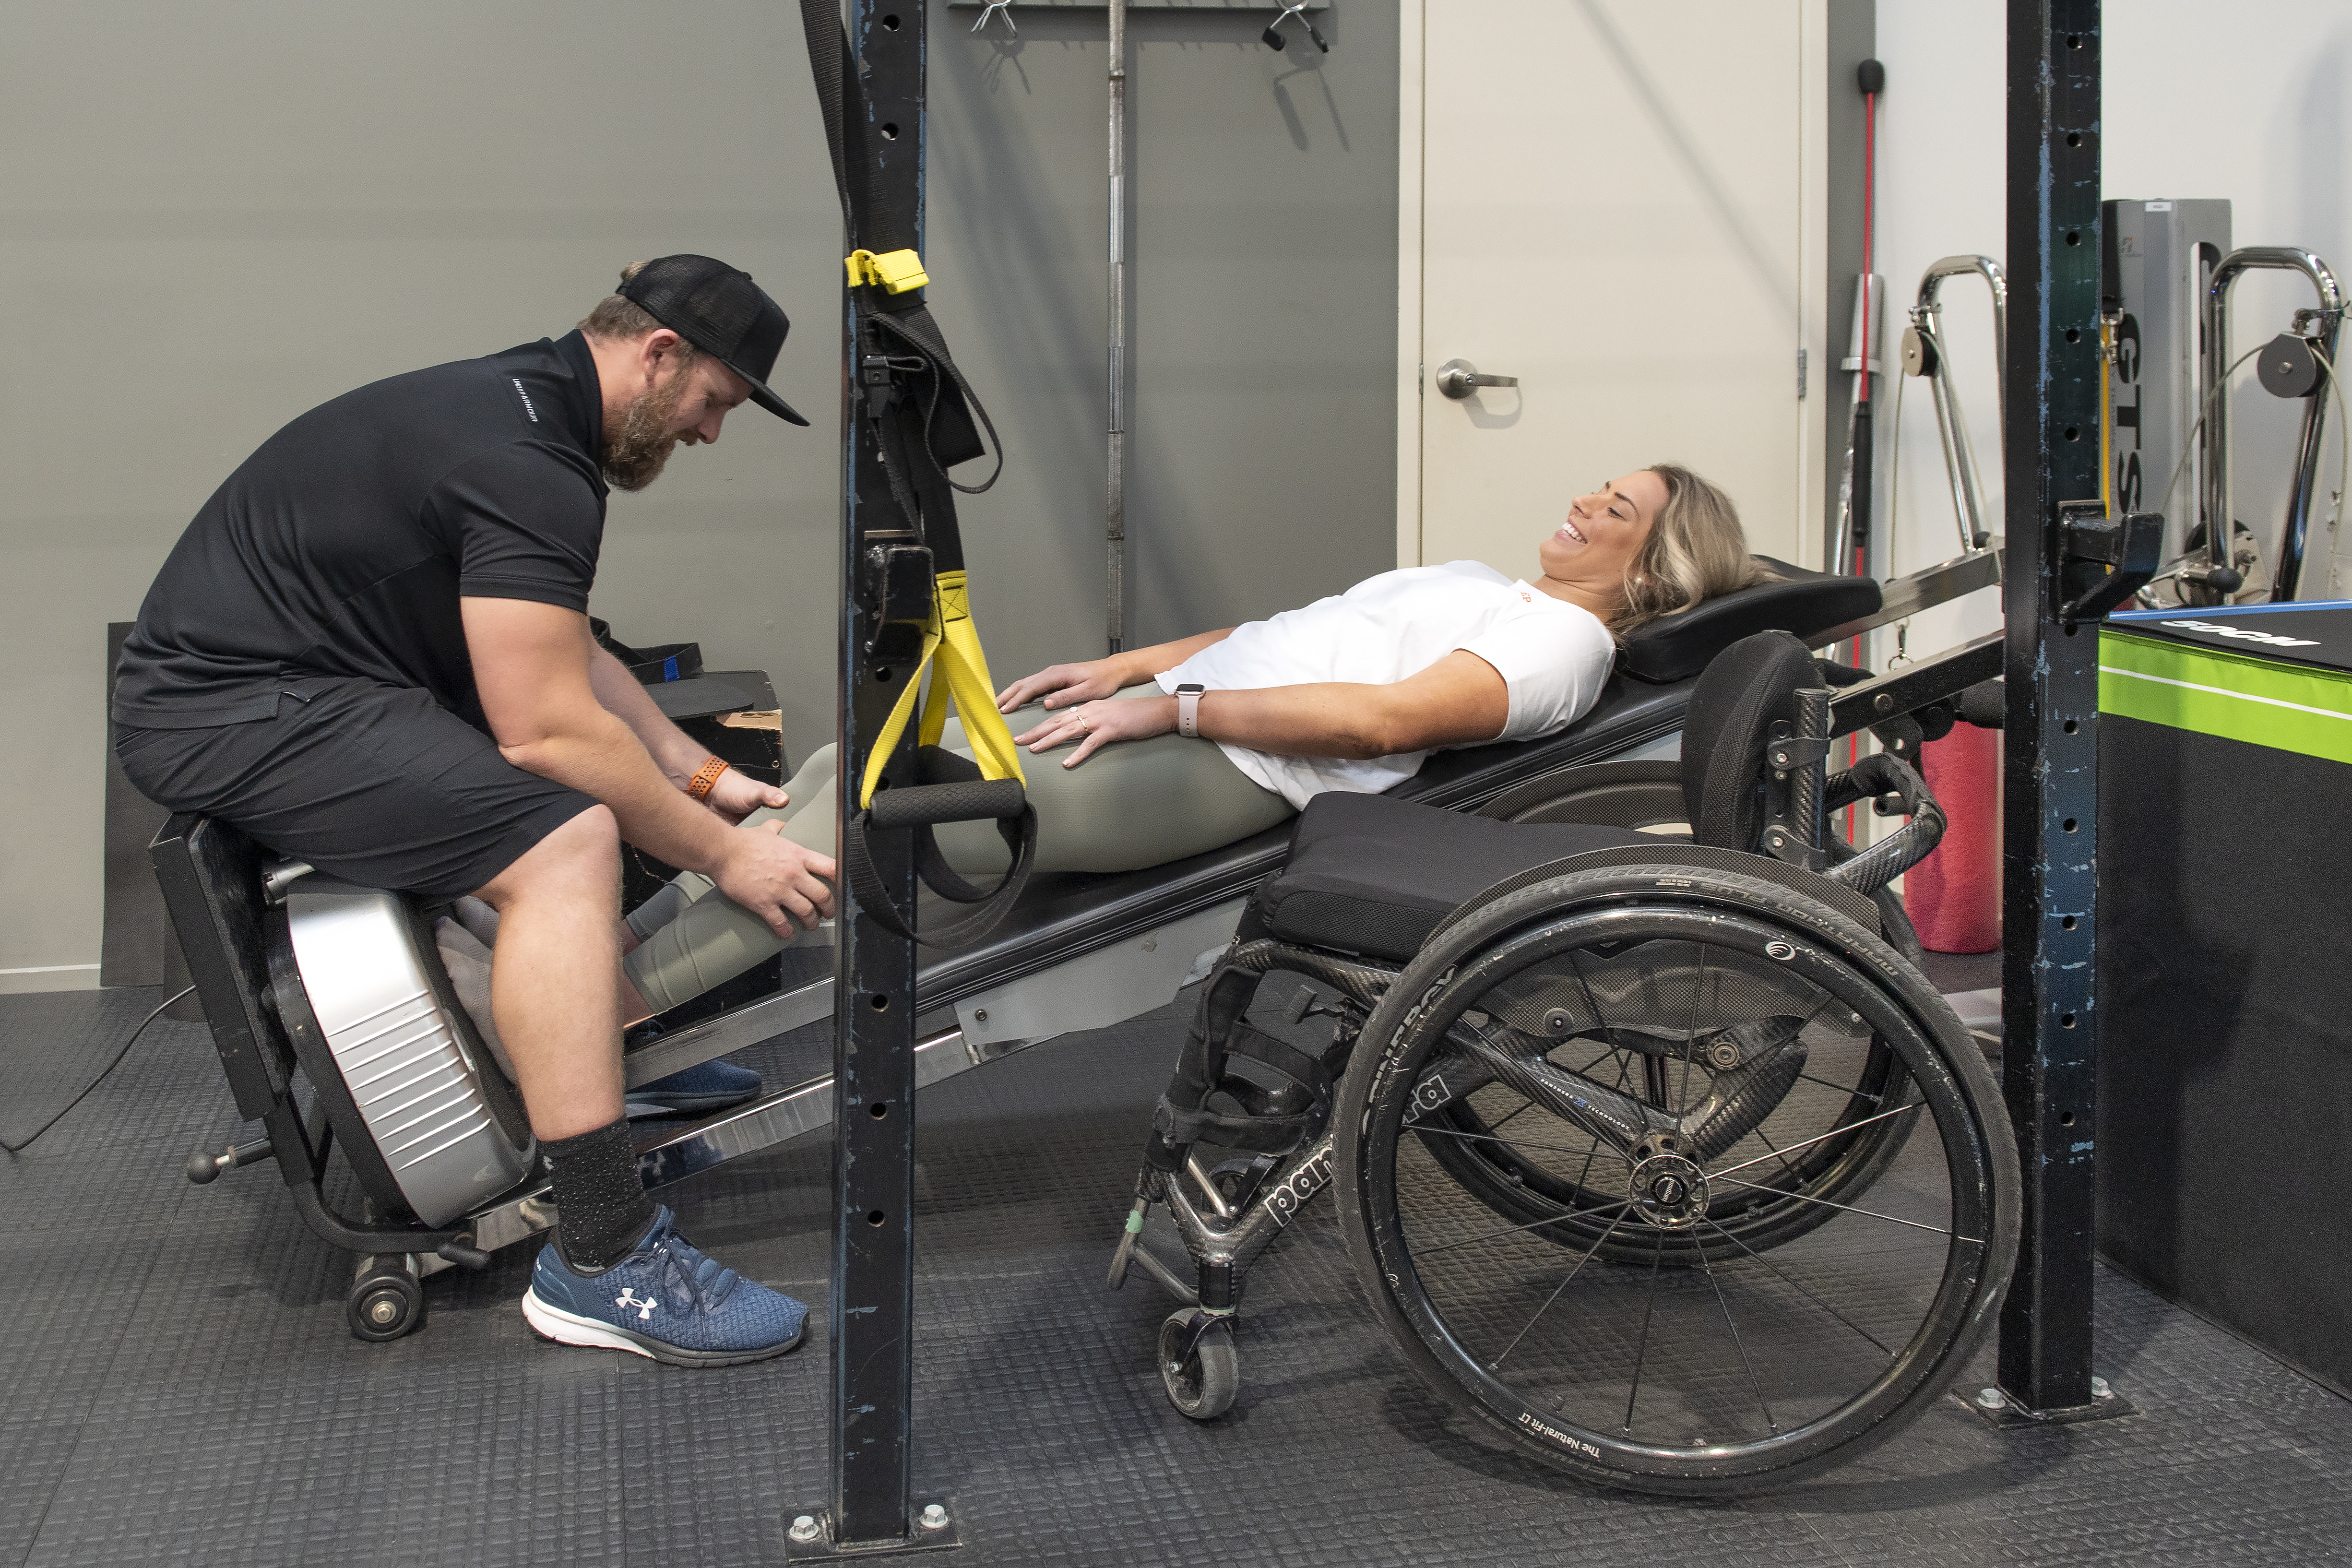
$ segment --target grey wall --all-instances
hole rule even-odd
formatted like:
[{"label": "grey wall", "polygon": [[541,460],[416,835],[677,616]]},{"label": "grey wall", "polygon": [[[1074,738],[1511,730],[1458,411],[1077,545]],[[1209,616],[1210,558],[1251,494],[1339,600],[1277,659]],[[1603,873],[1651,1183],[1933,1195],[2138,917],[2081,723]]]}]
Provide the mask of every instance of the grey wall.
[{"label": "grey wall", "polygon": [[[1149,643],[1283,609],[1394,565],[1393,367],[1396,310],[1397,7],[1351,0],[1318,23],[1334,47],[1324,57],[1299,42],[1278,55],[1257,42],[1265,14],[1133,9],[1129,12],[1131,433],[1128,437],[1130,637]],[[1002,487],[973,503],[977,608],[1000,676],[1102,651],[1107,56],[1102,12],[1017,7],[1021,35],[972,37],[963,7],[935,18],[929,247],[935,301],[1004,431],[1014,466]]]},{"label": "grey wall", "polygon": [[[722,0],[685,6],[593,0],[361,4],[251,0],[222,7],[100,0],[70,7],[16,7],[0,74],[0,276],[13,342],[0,378],[9,474],[0,517],[0,990],[92,984],[100,949],[105,623],[130,618],[163,553],[206,495],[266,435],[305,408],[369,379],[567,330],[632,258],[706,250],[751,270],[797,321],[776,382],[820,426],[802,433],[746,413],[642,496],[614,498],[594,607],[633,641],[698,637],[712,663],[775,672],[794,757],[830,734],[838,222],[793,7]],[[1137,13],[1132,28],[1135,230],[1130,524],[1135,635],[1150,640],[1284,607],[1391,563],[1396,34],[1394,5],[1346,0],[1322,23],[1334,52],[1266,51],[1247,17]],[[930,260],[935,307],[1013,449],[1006,480],[966,509],[980,615],[1000,677],[1099,649],[1104,177],[1102,15],[1024,13],[1018,44],[971,38],[971,12],[936,7]]]}]

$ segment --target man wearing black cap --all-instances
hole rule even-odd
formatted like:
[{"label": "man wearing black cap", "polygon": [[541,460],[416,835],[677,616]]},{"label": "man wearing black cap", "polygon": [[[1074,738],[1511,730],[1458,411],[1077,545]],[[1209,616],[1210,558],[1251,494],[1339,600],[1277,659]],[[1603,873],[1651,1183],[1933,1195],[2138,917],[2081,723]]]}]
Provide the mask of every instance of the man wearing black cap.
[{"label": "man wearing black cap", "polygon": [[125,645],[112,702],[116,751],[132,782],[159,804],[229,821],[262,845],[344,880],[450,900],[475,894],[498,911],[492,1012],[553,1182],[560,1237],[541,1252],[523,1312],[543,1338],[635,1352],[681,1365],[725,1364],[784,1352],[800,1341],[805,1308],[702,1257],[642,1191],[624,1110],[619,1028],[645,1010],[620,976],[619,842],[705,875],[786,938],[831,913],[834,862],[780,837],[730,824],[784,797],[709,758],[592,637],[586,616],[610,487],[635,491],[653,481],[677,444],[715,442],[729,411],[744,401],[805,426],[765,384],[789,328],[784,313],[747,275],[709,258],[674,255],[628,268],[617,291],[567,336],[373,383],[303,415],[269,439],[216,490],[170,554]]}]

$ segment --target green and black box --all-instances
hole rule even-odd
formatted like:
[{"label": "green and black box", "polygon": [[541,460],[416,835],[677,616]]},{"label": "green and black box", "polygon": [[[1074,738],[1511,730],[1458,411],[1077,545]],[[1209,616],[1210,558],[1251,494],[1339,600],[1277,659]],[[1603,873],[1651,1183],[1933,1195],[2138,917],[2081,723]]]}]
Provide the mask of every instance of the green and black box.
[{"label": "green and black box", "polygon": [[2352,1205],[2339,1200],[2334,1177],[2352,1163],[2352,603],[2136,613],[2111,618],[2099,631],[2098,1039],[2097,1165],[2099,1248],[2119,1268],[2345,1393],[2352,1390]]}]

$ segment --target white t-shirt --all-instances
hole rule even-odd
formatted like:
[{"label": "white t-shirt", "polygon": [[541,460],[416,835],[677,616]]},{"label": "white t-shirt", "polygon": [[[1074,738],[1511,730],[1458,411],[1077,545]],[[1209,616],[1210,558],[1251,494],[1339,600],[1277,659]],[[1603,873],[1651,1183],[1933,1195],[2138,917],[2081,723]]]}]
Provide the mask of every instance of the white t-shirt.
[{"label": "white t-shirt", "polygon": [[[1507,684],[1508,717],[1498,740],[1521,740],[1556,732],[1580,717],[1595,702],[1614,662],[1614,642],[1597,616],[1475,562],[1460,561],[1377,574],[1340,595],[1244,626],[1156,679],[1166,693],[1188,682],[1216,691],[1328,682],[1391,684],[1415,675],[1457,649],[1471,651],[1495,668]],[[1369,760],[1284,756],[1219,742],[1224,753],[1245,775],[1299,807],[1323,791],[1379,793],[1413,774],[1429,753],[1426,750]]]}]

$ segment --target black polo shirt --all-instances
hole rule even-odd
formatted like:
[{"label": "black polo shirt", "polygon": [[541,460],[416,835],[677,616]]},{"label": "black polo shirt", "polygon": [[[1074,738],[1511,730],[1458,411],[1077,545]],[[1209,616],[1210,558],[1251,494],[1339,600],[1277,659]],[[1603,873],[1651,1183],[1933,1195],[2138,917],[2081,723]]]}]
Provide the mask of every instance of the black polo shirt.
[{"label": "black polo shirt", "polygon": [[460,595],[530,600],[585,611],[598,561],[607,490],[600,472],[603,398],[588,344],[578,331],[483,357],[378,381],[309,411],[273,436],[219,488],[179,540],[148,593],[121,658],[111,710],[117,722],[150,730],[209,727],[273,717],[284,685],[308,676],[355,678],[430,692],[439,706],[482,724],[460,616]]}]

